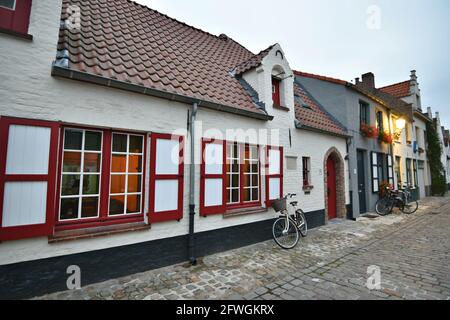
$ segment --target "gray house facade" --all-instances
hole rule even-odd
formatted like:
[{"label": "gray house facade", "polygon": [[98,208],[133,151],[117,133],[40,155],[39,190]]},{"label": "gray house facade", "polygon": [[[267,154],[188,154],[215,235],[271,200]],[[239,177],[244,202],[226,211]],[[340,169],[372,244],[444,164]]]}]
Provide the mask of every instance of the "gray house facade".
[{"label": "gray house facade", "polygon": [[[354,219],[365,213],[375,210],[375,205],[379,197],[380,185],[384,182],[394,185],[394,174],[393,170],[394,162],[392,144],[383,142],[378,139],[378,135],[371,137],[363,132],[362,126],[370,127],[391,134],[390,115],[399,113],[380,99],[367,93],[359,87],[345,81],[296,71],[296,81],[300,83],[314,96],[318,99],[323,107],[338,121],[346,127],[351,138],[348,143],[349,190],[350,190],[351,205],[348,211],[348,218]],[[373,74],[367,74],[362,77],[364,82],[373,81]]]}]

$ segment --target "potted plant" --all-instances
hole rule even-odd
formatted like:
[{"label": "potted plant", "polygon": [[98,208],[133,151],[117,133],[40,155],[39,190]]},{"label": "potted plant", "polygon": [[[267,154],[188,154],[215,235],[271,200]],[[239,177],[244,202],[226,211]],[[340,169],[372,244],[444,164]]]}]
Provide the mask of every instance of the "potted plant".
[{"label": "potted plant", "polygon": [[375,126],[371,126],[367,124],[363,123],[361,123],[360,130],[363,135],[369,138],[377,138],[379,134],[378,130]]},{"label": "potted plant", "polygon": [[392,144],[394,140],[394,138],[391,134],[387,132],[381,132],[383,131],[379,132],[379,136],[378,137],[379,141],[389,144]]}]

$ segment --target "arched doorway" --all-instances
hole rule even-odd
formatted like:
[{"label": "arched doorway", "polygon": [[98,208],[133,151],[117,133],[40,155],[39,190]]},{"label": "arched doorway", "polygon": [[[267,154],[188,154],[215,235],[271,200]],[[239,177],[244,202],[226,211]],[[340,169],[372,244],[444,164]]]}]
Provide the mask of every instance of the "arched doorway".
[{"label": "arched doorway", "polygon": [[344,161],[339,151],[333,147],[326,152],[324,159],[324,184],[325,206],[325,224],[330,220],[337,218],[346,218],[345,191],[345,168]]},{"label": "arched doorway", "polygon": [[328,219],[331,220],[337,218],[337,203],[336,176],[335,161],[333,157],[329,156],[327,162],[327,189],[328,201]]}]

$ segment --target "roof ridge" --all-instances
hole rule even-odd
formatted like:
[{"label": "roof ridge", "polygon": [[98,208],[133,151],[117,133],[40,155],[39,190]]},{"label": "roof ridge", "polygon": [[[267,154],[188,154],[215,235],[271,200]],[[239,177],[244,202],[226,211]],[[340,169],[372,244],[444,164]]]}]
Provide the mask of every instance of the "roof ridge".
[{"label": "roof ridge", "polygon": [[299,76],[303,76],[313,78],[320,80],[335,82],[339,82],[342,84],[347,84],[351,82],[337,78],[327,76],[311,73],[301,71],[297,70],[293,70],[294,74]]},{"label": "roof ridge", "polygon": [[[192,26],[187,23],[171,17],[170,16],[159,11],[151,8],[148,6],[137,2],[133,0],[125,0],[125,1],[137,6],[139,6],[143,8],[156,13],[163,17],[164,17],[182,25],[190,28],[194,30],[216,38],[217,40],[224,41],[219,37],[222,35],[215,35],[198,27]],[[226,35],[228,39],[232,41],[243,48],[244,49],[248,51],[249,53],[254,54],[254,53],[240,43],[235,40],[227,35]],[[120,0],[118,1],[122,1],[124,0]]]}]

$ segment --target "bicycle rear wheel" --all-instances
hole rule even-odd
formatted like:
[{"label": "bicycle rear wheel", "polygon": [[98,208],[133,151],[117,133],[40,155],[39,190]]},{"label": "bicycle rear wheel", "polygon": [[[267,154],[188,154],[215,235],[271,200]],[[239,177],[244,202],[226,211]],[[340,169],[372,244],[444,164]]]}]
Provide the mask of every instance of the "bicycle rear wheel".
[{"label": "bicycle rear wheel", "polygon": [[298,209],[296,212],[297,225],[299,230],[302,237],[306,237],[307,235],[308,230],[306,217],[305,216],[302,210]]},{"label": "bicycle rear wheel", "polygon": [[392,200],[388,197],[385,197],[378,200],[375,207],[376,211],[379,215],[384,216],[390,214],[393,208],[393,204]]},{"label": "bicycle rear wheel", "polygon": [[417,201],[412,201],[407,204],[403,205],[401,209],[403,213],[407,214],[411,214],[415,213],[418,209],[419,204],[418,203]]},{"label": "bicycle rear wheel", "polygon": [[299,240],[299,233],[296,224],[290,218],[283,217],[276,220],[273,225],[273,237],[275,242],[282,248],[287,250],[294,248],[297,244]]}]

